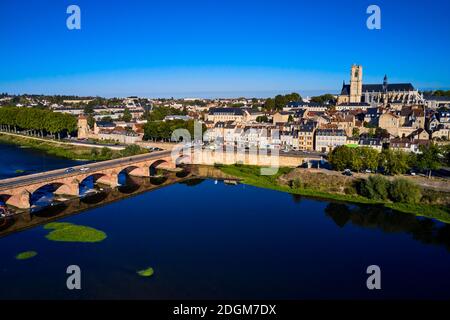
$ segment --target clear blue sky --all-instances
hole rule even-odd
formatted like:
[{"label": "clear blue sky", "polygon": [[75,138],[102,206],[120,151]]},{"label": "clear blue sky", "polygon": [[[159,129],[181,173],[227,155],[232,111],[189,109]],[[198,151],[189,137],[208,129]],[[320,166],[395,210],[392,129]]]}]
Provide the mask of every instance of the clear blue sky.
[{"label": "clear blue sky", "polygon": [[[0,0],[0,92],[123,96],[135,94],[146,96],[222,96],[231,95],[264,96],[291,90],[303,93],[319,91],[338,91],[344,79],[348,81],[351,63],[363,64],[365,82],[381,82],[386,72],[392,82],[411,82],[418,88],[444,88],[450,86],[450,0],[370,0],[307,1],[265,0],[252,1],[218,0],[157,0],[108,0]],[[382,29],[373,31],[366,29],[366,8],[371,4],[380,5],[382,12]],[[81,7],[81,30],[70,31],[66,27],[66,7],[75,3]]]}]

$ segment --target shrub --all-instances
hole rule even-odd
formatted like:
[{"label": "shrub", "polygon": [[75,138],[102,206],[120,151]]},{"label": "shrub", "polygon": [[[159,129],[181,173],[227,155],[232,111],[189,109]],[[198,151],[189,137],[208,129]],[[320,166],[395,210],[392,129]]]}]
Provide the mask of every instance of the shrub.
[{"label": "shrub", "polygon": [[302,188],[302,183],[300,179],[301,178],[295,178],[295,179],[291,181],[291,188],[297,189]]},{"label": "shrub", "polygon": [[357,193],[357,192],[356,188],[352,185],[350,186],[346,186],[344,189],[344,193],[347,195],[356,195]]},{"label": "shrub", "polygon": [[368,179],[361,182],[361,189],[360,191],[362,195],[370,199],[377,200],[387,200],[389,196],[389,184],[390,184],[388,180],[382,176],[378,175],[371,175]]},{"label": "shrub", "polygon": [[391,200],[395,202],[410,203],[416,203],[420,201],[421,197],[421,192],[419,187],[410,181],[403,178],[399,178],[394,180],[391,184],[389,189],[389,193]]}]

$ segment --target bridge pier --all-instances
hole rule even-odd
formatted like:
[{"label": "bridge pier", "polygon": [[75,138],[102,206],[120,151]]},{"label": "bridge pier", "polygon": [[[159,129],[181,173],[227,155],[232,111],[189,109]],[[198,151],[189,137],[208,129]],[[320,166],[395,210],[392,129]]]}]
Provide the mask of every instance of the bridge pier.
[{"label": "bridge pier", "polygon": [[55,195],[62,195],[79,196],[79,186],[78,182],[74,182],[70,184],[65,184],[56,190],[54,192]]},{"label": "bridge pier", "polygon": [[129,176],[140,177],[149,177],[150,175],[150,167],[148,166],[144,166],[146,167],[137,168],[133,170],[128,173]]},{"label": "bridge pier", "polygon": [[98,183],[107,185],[113,188],[117,187],[119,185],[118,180],[118,176],[116,175],[106,175],[97,179],[96,182]]},{"label": "bridge pier", "polygon": [[13,195],[7,200],[6,204],[9,205],[16,207],[20,209],[28,209],[31,207],[30,204],[30,194],[28,191],[24,190],[19,193],[14,195]]}]

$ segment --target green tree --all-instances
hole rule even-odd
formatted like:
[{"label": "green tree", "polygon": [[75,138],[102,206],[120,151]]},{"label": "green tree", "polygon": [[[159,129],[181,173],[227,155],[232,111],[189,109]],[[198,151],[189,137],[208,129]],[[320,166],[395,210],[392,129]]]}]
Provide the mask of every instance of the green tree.
[{"label": "green tree", "polygon": [[311,98],[311,102],[313,102],[323,104],[328,102],[332,103],[336,100],[334,95],[330,94],[323,94],[325,95],[315,96]]},{"label": "green tree", "polygon": [[395,202],[408,203],[418,203],[421,198],[421,192],[419,187],[415,184],[406,179],[402,178],[396,178],[391,184],[389,189],[389,193],[391,200]]},{"label": "green tree", "polygon": [[356,148],[355,151],[356,156],[355,157],[361,160],[362,165],[362,169],[367,169],[373,171],[373,172],[377,170],[378,166],[378,161],[379,155],[378,151],[369,147],[362,147],[360,148]]},{"label": "green tree", "polygon": [[126,122],[130,122],[132,119],[132,115],[129,109],[127,108],[125,108],[123,113],[122,120]]},{"label": "green tree", "polygon": [[345,146],[338,146],[329,154],[328,159],[329,162],[335,170],[337,170],[341,171],[348,168],[351,168],[353,164],[353,160],[354,154],[353,149]]},{"label": "green tree", "polygon": [[408,154],[402,151],[393,151],[389,149],[384,149],[379,156],[379,166],[384,168],[385,172],[392,175],[403,174],[407,172],[410,168],[409,163],[409,158]]},{"label": "green tree", "polygon": [[387,139],[391,136],[390,135],[387,130],[379,127],[378,126],[375,130],[374,136],[381,139]]},{"label": "green tree", "polygon": [[428,177],[431,178],[432,170],[438,170],[441,166],[440,158],[441,156],[441,152],[438,146],[434,144],[430,144],[426,146],[420,146],[419,148],[420,152],[417,156],[417,167],[422,170],[428,170]]},{"label": "green tree", "polygon": [[275,102],[272,98],[268,98],[268,100],[267,98],[264,105],[264,109],[268,111],[271,111],[275,109]]},{"label": "green tree", "polygon": [[444,156],[444,160],[446,165],[449,166],[450,166],[450,144],[448,144],[442,147],[442,152]]},{"label": "green tree", "polygon": [[94,106],[91,104],[89,104],[85,106],[84,109],[84,114],[89,115],[93,115],[95,113],[94,110]]},{"label": "green tree", "polygon": [[257,122],[260,123],[264,123],[262,122],[266,123],[270,121],[269,120],[267,116],[265,115],[263,116],[258,116],[256,119]]},{"label": "green tree", "polygon": [[389,197],[389,188],[390,184],[388,180],[382,176],[378,175],[371,175],[368,179],[361,182],[361,195],[362,195],[370,199],[377,200],[387,200]]}]

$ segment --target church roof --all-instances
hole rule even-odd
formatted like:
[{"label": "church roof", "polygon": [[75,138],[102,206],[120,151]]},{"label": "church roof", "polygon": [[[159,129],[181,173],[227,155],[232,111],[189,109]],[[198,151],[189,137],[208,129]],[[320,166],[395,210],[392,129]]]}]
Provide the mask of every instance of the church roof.
[{"label": "church roof", "polygon": [[[415,90],[411,83],[399,83],[397,84],[388,84],[387,87],[387,91],[413,91]],[[369,84],[367,85],[363,85],[362,87],[362,91],[365,92],[383,92],[385,87],[381,84]]]},{"label": "church roof", "polygon": [[[393,91],[413,91],[415,90],[412,84],[410,83],[400,83],[396,84],[388,84],[387,86],[387,90],[388,92]],[[367,85],[362,85],[362,91],[363,93],[368,92],[384,92],[384,88],[383,84],[365,84]],[[349,95],[350,93],[350,85],[343,85],[342,92],[341,90],[341,95]]]}]

